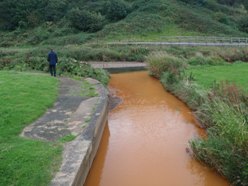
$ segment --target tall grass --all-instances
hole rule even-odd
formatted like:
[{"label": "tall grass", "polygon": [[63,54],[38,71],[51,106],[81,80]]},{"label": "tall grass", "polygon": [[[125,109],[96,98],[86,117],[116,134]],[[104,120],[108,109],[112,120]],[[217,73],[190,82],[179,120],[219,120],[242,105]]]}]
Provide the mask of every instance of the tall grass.
[{"label": "tall grass", "polygon": [[148,68],[151,75],[155,76],[156,78],[160,78],[163,72],[170,72],[174,74],[172,75],[168,74],[168,78],[175,78],[170,80],[172,81],[176,80],[175,77],[179,79],[181,75],[181,71],[183,71],[186,65],[183,61],[178,58],[169,55],[165,53],[161,53],[155,52],[148,56],[146,60],[148,64]]},{"label": "tall grass", "polygon": [[[195,139],[191,141],[191,146],[196,158],[204,162],[219,171],[223,175],[228,178],[229,181],[235,185],[247,185],[248,181],[248,159],[247,161],[248,153],[248,137],[247,102],[247,96],[243,95],[233,86],[226,86],[225,89],[222,89],[221,95],[215,95],[210,98],[203,104],[199,107],[196,113],[202,124],[208,128],[208,139]],[[229,89],[228,93],[222,90],[227,90]]]},{"label": "tall grass", "polygon": [[[214,168],[221,174],[225,176],[233,185],[244,186],[248,184],[248,111],[248,100],[247,93],[243,91],[235,85],[225,82],[213,84],[212,89],[200,86],[195,83],[194,79],[199,77],[196,75],[193,77],[186,73],[181,73],[184,75],[179,80],[171,82],[171,77],[166,74],[177,77],[168,67],[161,77],[161,81],[165,88],[173,93],[189,105],[194,111],[203,128],[206,128],[208,136],[204,139],[200,138],[194,139],[189,142],[196,158]],[[212,68],[217,66],[207,66],[201,65],[197,67],[200,75],[205,68]],[[229,70],[231,71],[222,72],[222,77],[228,79],[230,72],[234,72],[235,68]],[[213,76],[218,77],[216,70],[212,72],[207,71]],[[225,68],[225,65],[220,65],[218,69]],[[205,78],[197,83],[204,82]],[[237,74],[235,80],[239,81]],[[153,57],[156,61],[157,57]]]}]

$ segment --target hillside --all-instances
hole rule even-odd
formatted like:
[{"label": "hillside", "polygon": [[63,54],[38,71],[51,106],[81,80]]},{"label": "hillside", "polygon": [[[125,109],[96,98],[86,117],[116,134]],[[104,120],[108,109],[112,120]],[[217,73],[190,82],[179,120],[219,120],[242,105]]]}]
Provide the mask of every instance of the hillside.
[{"label": "hillside", "polygon": [[[61,73],[64,72],[76,75],[95,77],[101,80],[104,73],[92,71],[89,67],[85,67],[81,65],[81,61],[145,61],[146,56],[159,49],[155,47],[133,46],[116,46],[105,44],[110,41],[124,41],[128,40],[139,41],[161,41],[164,36],[232,36],[239,37],[248,36],[248,17],[246,0],[125,0],[22,0],[2,0],[0,3],[0,69],[12,69],[21,71],[28,70],[48,71],[46,59],[47,53],[51,48],[55,49],[58,53]],[[229,49],[206,49],[167,47],[159,50],[165,51],[169,54],[188,59],[200,53],[207,56],[214,56],[223,58],[228,61],[247,61],[247,51],[243,50]],[[79,69],[84,69],[85,68],[90,71],[81,72]]]},{"label": "hillside", "polygon": [[99,41],[122,40],[130,39],[137,40],[161,40],[160,36],[171,35],[187,35],[246,36],[248,32],[248,17],[246,1],[236,0],[158,0],[97,0],[23,0],[4,0],[0,2],[0,35],[1,37],[0,46],[5,47],[20,45],[54,45],[81,44],[93,41]]}]

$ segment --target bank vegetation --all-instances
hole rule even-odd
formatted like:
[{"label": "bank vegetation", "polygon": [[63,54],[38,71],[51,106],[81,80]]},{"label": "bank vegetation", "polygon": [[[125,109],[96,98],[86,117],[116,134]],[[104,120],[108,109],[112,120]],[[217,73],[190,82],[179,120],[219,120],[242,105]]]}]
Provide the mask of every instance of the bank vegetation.
[{"label": "bank vegetation", "polygon": [[248,64],[243,62],[238,62],[228,63],[226,59],[222,57],[213,56],[203,57],[201,53],[197,53],[194,57],[188,59],[182,58],[177,58],[166,53],[153,53],[146,59],[149,64],[149,70],[152,75],[160,79],[164,87],[186,103],[193,111],[201,126],[206,129],[207,134],[207,138],[199,138],[193,139],[189,142],[195,158],[216,169],[219,173],[225,177],[234,185],[243,186],[248,185],[248,107],[247,84],[247,70]]}]

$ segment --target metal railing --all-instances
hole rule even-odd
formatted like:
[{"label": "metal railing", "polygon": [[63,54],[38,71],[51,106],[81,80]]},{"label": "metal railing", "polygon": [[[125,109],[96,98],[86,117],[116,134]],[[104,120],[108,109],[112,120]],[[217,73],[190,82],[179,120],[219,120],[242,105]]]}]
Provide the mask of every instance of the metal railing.
[{"label": "metal railing", "polygon": [[226,37],[206,36],[162,36],[160,40],[161,41],[130,41],[110,42],[106,44],[111,45],[147,45],[145,46],[153,45],[157,46],[162,45],[170,45],[189,46],[233,46],[237,47],[248,46],[248,38],[244,37]]},{"label": "metal railing", "polygon": [[248,43],[248,38],[244,37],[225,37],[207,36],[163,36],[162,35],[161,40],[165,41],[176,42],[187,42],[208,43],[242,43]]}]

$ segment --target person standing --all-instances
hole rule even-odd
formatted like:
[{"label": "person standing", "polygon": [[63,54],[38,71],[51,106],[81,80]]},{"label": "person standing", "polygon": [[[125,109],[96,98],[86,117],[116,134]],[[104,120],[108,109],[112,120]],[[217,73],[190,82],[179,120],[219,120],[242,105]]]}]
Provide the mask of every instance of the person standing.
[{"label": "person standing", "polygon": [[58,59],[57,55],[53,50],[52,48],[48,55],[47,60],[49,63],[49,68],[51,76],[57,77],[56,76],[56,65],[58,61]]}]

